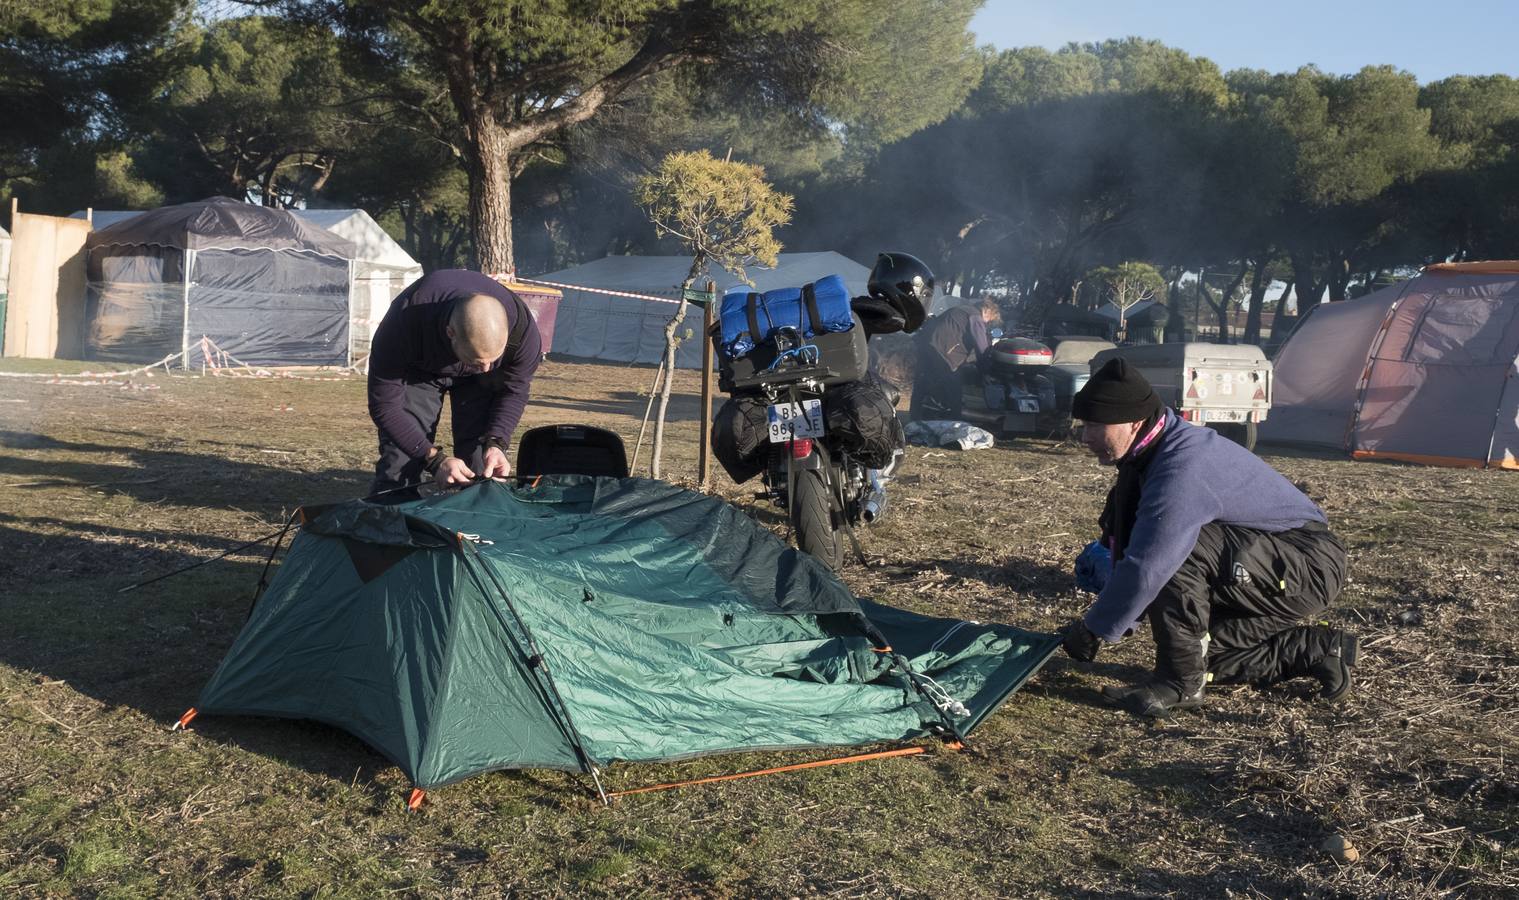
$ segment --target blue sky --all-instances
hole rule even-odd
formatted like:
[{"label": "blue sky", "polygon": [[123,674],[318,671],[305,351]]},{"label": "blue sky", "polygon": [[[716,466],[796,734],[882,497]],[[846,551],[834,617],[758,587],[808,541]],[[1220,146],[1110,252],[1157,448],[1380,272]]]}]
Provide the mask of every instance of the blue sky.
[{"label": "blue sky", "polygon": [[1071,41],[1088,42],[1134,35],[1153,39],[1214,61],[1225,71],[1241,67],[1288,72],[1310,62],[1331,73],[1347,74],[1369,64],[1392,63],[1411,72],[1423,83],[1458,74],[1503,74],[1519,76],[1519,52],[1513,39],[1519,30],[1519,0],[1455,0],[1415,2],[1408,0],[1212,0],[988,0],[971,24],[979,42],[1003,49],[1035,45],[1056,49]]}]

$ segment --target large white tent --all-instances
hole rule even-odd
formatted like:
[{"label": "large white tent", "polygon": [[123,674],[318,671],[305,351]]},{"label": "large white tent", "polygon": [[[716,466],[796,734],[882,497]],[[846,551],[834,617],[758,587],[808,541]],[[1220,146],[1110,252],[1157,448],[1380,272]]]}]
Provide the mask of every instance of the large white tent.
[{"label": "large white tent", "polygon": [[1519,261],[1429,265],[1419,277],[1349,301],[1320,304],[1303,320],[1275,357],[1273,410],[1260,429],[1261,440],[1344,449],[1356,458],[1387,458],[1428,464],[1519,469]]},{"label": "large white tent", "polygon": [[231,361],[255,365],[348,365],[353,357],[350,337],[353,243],[287,213],[218,196],[118,219],[112,225],[89,231],[83,256],[87,289],[84,316],[84,349],[88,359],[151,362],[174,352],[187,367],[219,360],[219,350]]},{"label": "large white tent", "polygon": [[[676,300],[690,267],[690,256],[609,256],[582,265],[540,276],[545,281],[567,286],[557,316],[552,352],[579,357],[618,362],[657,364],[664,353],[664,327],[677,308],[673,303],[617,296],[587,289],[635,293]],[[870,269],[834,251],[780,254],[776,268],[751,267],[747,273],[758,291],[799,286],[833,273],[842,277],[852,296],[865,296]],[[677,352],[677,365],[682,368],[701,367],[701,309],[695,308],[687,312],[693,338],[682,343]],[[719,268],[710,274],[720,293],[741,281]]]},{"label": "large white tent", "polygon": [[354,304],[352,330],[356,358],[366,353],[373,332],[397,295],[423,275],[422,267],[363,209],[291,209],[295,215],[354,243],[356,247],[352,296]]}]

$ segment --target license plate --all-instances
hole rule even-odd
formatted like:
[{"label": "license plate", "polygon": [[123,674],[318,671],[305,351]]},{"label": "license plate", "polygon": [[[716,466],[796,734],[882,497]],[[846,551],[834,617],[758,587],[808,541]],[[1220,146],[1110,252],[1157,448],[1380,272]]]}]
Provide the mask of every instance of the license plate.
[{"label": "license plate", "polygon": [[801,404],[789,403],[771,404],[768,409],[769,441],[774,442],[785,442],[800,438],[816,438],[824,435],[824,423],[821,403],[821,399],[805,399]]},{"label": "license plate", "polygon": [[1037,398],[1019,398],[1017,401],[1018,412],[1037,414],[1039,413],[1039,402]]},{"label": "license plate", "polygon": [[1246,414],[1237,410],[1205,409],[1199,411],[1201,415],[1201,421],[1205,423],[1221,423],[1240,422],[1245,420]]}]

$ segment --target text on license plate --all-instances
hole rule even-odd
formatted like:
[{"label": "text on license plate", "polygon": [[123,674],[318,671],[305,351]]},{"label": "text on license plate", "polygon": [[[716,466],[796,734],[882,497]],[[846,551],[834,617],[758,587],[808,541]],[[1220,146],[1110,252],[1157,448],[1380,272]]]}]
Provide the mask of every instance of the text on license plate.
[{"label": "text on license plate", "polygon": [[768,419],[769,441],[774,442],[785,442],[798,438],[812,438],[821,437],[824,433],[824,423],[821,403],[820,399],[805,399],[801,404],[789,403],[781,403],[773,404],[768,407]]}]

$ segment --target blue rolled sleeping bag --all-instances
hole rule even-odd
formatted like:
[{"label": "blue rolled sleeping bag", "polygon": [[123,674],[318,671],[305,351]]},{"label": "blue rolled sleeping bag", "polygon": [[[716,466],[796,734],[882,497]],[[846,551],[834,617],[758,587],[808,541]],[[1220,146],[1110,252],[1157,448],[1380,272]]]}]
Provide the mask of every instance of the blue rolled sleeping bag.
[{"label": "blue rolled sleeping bag", "polygon": [[845,332],[853,327],[849,293],[840,275],[829,275],[798,288],[782,288],[757,294],[741,284],[724,292],[720,307],[721,346],[731,359],[741,358],[752,352],[757,344],[769,338],[778,327],[795,327],[806,338],[822,333]]}]

